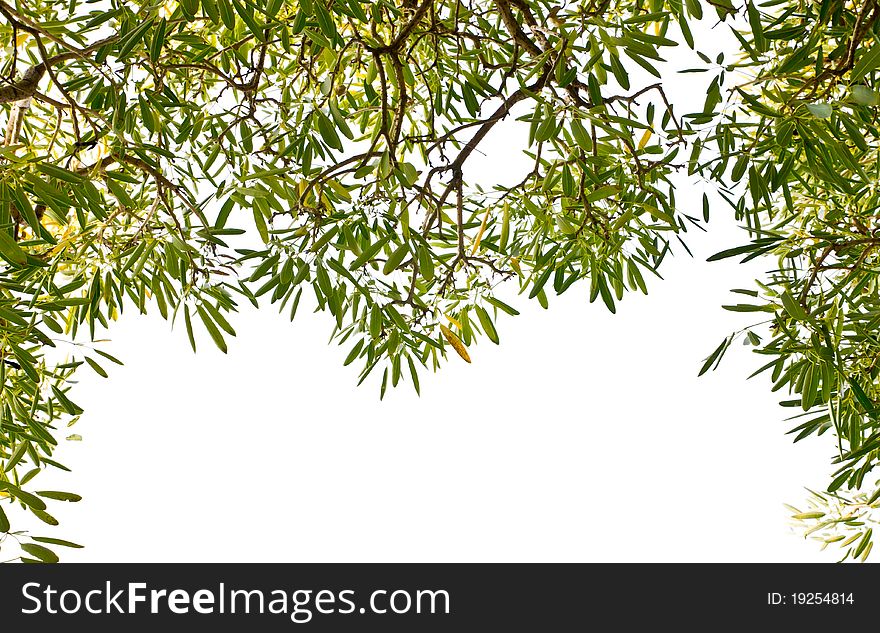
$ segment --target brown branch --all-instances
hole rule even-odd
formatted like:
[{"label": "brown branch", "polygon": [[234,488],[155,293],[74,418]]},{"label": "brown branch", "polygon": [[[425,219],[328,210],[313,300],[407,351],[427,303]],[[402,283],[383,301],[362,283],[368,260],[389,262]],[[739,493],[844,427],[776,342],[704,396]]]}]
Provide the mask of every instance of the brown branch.
[{"label": "brown branch", "polygon": [[405,79],[402,65],[396,53],[392,53],[390,57],[394,70],[398,93],[397,98],[398,102],[394,118],[390,141],[394,145],[388,150],[393,154],[395,151],[401,134],[408,98]]},{"label": "brown branch", "polygon": [[[461,172],[464,164],[496,124],[505,118],[516,104],[533,94],[543,89],[552,73],[553,68],[551,64],[534,83],[525,88],[521,88],[510,94],[499,106],[491,116],[483,120],[478,130],[467,142],[451,164],[440,167],[436,167],[429,172],[425,180],[424,188],[430,190],[429,182],[435,174],[451,170],[454,175]],[[456,184],[455,176],[437,201],[437,209],[426,217],[423,228],[426,232],[432,224],[435,217],[440,217],[440,209],[448,198]]]},{"label": "brown branch", "polygon": [[[876,0],[867,0],[858,15],[854,26],[853,33],[848,48],[846,56],[840,62],[834,73],[840,75],[851,69],[854,65],[856,52],[860,44],[868,30],[877,18],[878,8]],[[871,8],[874,12],[870,19],[866,19]]]},{"label": "brown branch", "polygon": [[366,46],[367,50],[372,53],[378,54],[395,53],[402,47],[411,33],[433,5],[433,0],[425,0],[422,4],[417,7],[415,12],[410,20],[404,26],[390,44],[374,47]]},{"label": "brown branch", "polygon": [[262,46],[260,60],[256,68],[253,69],[253,76],[246,82],[239,82],[225,74],[222,70],[211,64],[205,63],[176,63],[162,64],[160,68],[167,69],[196,69],[208,72],[218,77],[229,86],[241,92],[254,92],[258,86],[260,76],[265,56],[265,46]]},{"label": "brown branch", "polygon": [[129,165],[149,175],[156,183],[158,187],[163,187],[176,195],[182,202],[206,227],[210,225],[202,210],[192,203],[184,194],[181,188],[167,177],[159,170],[143,160],[132,156],[112,154],[103,158],[93,165],[82,167],[76,170],[77,173],[83,174],[93,171],[104,172],[109,165],[115,163]]},{"label": "brown branch", "polygon": [[527,36],[513,14],[510,4],[505,0],[495,0],[495,4],[498,8],[503,22],[516,43],[534,56],[540,56],[545,52]]},{"label": "brown branch", "polygon": [[15,28],[28,33],[36,37],[42,35],[76,55],[85,53],[86,52],[72,46],[59,37],[55,35],[27,17],[23,15],[4,2],[0,1],[0,12],[10,23]]},{"label": "brown branch", "polygon": [[374,62],[380,80],[381,94],[381,134],[385,137],[389,153],[389,157],[393,162],[395,158],[390,132],[388,128],[389,112],[388,92],[387,81],[384,66],[380,54],[373,53]]},{"label": "brown branch", "polygon": [[462,261],[466,257],[464,241],[463,195],[463,184],[462,171],[460,165],[453,170],[453,183],[456,193],[456,211],[457,223],[458,245],[458,259]]},{"label": "brown branch", "polygon": [[81,50],[62,53],[48,58],[43,61],[28,68],[24,73],[21,79],[11,84],[0,87],[0,103],[7,103],[22,100],[34,96],[37,91],[38,85],[48,68],[69,60],[79,58],[117,40],[118,36],[112,36],[101,40]]},{"label": "brown branch", "polygon": [[830,244],[824,248],[815,263],[811,275],[799,296],[799,303],[805,307],[805,302],[808,295],[819,274],[819,272],[824,261],[834,248],[834,244]]},{"label": "brown branch", "polygon": [[671,104],[668,99],[661,83],[655,83],[639,90],[630,95],[616,95],[603,99],[602,102],[607,105],[620,101],[631,105],[640,96],[650,91],[655,90],[659,93],[664,103],[672,121],[676,128],[680,140],[684,142],[684,134],[683,129],[675,115]]},{"label": "brown branch", "polygon": [[[498,8],[505,26],[516,44],[529,52],[532,56],[539,56],[550,50],[551,46],[527,5],[505,0],[495,0],[494,4]],[[587,87],[576,78],[568,84],[564,88],[570,99],[579,107],[589,108],[594,105],[582,97],[579,90]],[[519,9],[534,35],[537,44],[526,34],[513,14],[510,4],[515,4]],[[561,43],[562,49],[557,59],[553,63],[549,60],[544,62],[545,67],[552,67],[561,62],[567,41],[563,37]],[[564,66],[562,70],[567,70]]]},{"label": "brown branch", "polygon": [[29,110],[31,101],[29,97],[18,101],[13,104],[11,110],[5,133],[3,144],[7,146],[16,144],[20,136],[25,114]]}]

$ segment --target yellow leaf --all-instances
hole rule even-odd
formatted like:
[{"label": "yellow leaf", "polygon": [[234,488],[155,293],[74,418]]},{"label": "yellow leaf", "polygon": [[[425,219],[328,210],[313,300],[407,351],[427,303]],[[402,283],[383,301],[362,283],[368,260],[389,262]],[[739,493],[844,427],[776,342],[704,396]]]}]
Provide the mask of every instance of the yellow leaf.
[{"label": "yellow leaf", "polygon": [[107,142],[104,140],[102,140],[96,149],[96,160],[104,157],[110,154],[110,151]]},{"label": "yellow leaf", "polygon": [[466,348],[459,338],[448,328],[444,325],[440,325],[440,330],[444,337],[464,361],[472,363]]},{"label": "yellow leaf", "polygon": [[326,182],[334,192],[342,199],[347,202],[351,202],[352,199],[350,194],[348,191],[341,183],[334,179],[330,179]]},{"label": "yellow leaf", "polygon": [[511,257],[510,260],[510,264],[519,275],[522,275],[522,271],[519,263],[519,259],[516,257]]},{"label": "yellow leaf", "polygon": [[67,225],[64,230],[60,235],[54,231],[50,230],[55,238],[58,240],[58,244],[49,251],[50,256],[55,256],[67,248],[74,238],[74,232],[71,226]]},{"label": "yellow leaf", "polygon": [[452,317],[447,314],[443,315],[454,325],[460,330],[464,330],[462,325],[459,321]]},{"label": "yellow leaf", "polygon": [[164,5],[160,8],[159,13],[160,17],[169,18],[173,15],[179,3],[175,0],[169,0],[164,3]]},{"label": "yellow leaf", "polygon": [[482,221],[480,228],[476,237],[472,248],[471,255],[474,255],[476,252],[486,228],[487,222],[489,215],[490,209],[487,208]]},{"label": "yellow leaf", "polygon": [[638,149],[640,150],[644,148],[647,144],[652,136],[653,133],[651,129],[647,129],[644,133],[638,144]]}]

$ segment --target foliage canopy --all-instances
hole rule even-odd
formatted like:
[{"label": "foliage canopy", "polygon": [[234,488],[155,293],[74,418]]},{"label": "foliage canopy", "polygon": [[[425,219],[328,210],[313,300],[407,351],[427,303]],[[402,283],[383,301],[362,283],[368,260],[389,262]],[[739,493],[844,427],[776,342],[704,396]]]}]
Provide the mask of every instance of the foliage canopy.
[{"label": "foliage canopy", "polygon": [[[838,438],[837,473],[827,489],[794,515],[824,543],[841,543],[845,557],[867,557],[880,491],[870,473],[880,458],[880,320],[877,128],[880,5],[874,0],[577,0],[298,0],[187,0],[160,2],[109,0],[0,0],[0,39],[4,47],[0,98],[8,124],[0,156],[0,405],[0,534],[21,544],[21,560],[53,562],[66,541],[16,531],[9,517],[16,508],[55,526],[46,501],[77,501],[74,493],[40,490],[36,479],[44,469],[65,467],[53,458],[64,430],[83,413],[70,392],[70,378],[83,363],[102,376],[117,359],[83,340],[128,308],[182,321],[194,350],[205,334],[223,351],[235,332],[229,316],[241,302],[274,304],[293,318],[305,288],[331,317],[334,337],[366,376],[381,372],[381,391],[407,380],[418,390],[420,371],[437,368],[450,350],[470,363],[468,348],[479,335],[498,343],[497,318],[517,311],[497,297],[497,284],[509,279],[542,305],[580,281],[612,312],[627,290],[647,292],[646,282],[688,230],[709,221],[710,197],[694,215],[676,205],[676,181],[701,179],[744,226],[743,241],[714,257],[765,258],[769,272],[727,309],[758,314],[761,322],[731,335],[706,359],[701,373],[713,368],[735,338],[752,344],[788,407],[799,408],[795,440],[830,431]],[[512,119],[527,127],[527,167],[510,186],[469,182],[468,163],[495,127]],[[672,103],[661,78],[671,48],[688,49],[707,89],[701,103]],[[718,30],[733,33],[741,49],[733,60],[699,51]],[[66,358],[55,350],[76,338],[75,352]]]}]

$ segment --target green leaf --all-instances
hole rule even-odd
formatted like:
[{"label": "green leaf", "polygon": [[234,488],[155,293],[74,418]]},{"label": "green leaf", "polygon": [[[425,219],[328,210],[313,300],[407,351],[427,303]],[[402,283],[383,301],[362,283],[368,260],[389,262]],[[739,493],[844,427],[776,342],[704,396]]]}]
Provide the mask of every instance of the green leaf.
[{"label": "green leaf", "polygon": [[106,182],[109,190],[120,203],[121,204],[128,208],[136,208],[137,206],[133,199],[129,195],[125,188],[112,179],[108,178]]},{"label": "green leaf", "polygon": [[78,502],[82,500],[81,496],[74,493],[55,491],[37,491],[36,494],[42,497],[60,501],[73,502]]},{"label": "green leaf", "polygon": [[39,519],[45,523],[52,526],[57,526],[59,523],[57,519],[43,510],[37,508],[31,507],[30,509],[32,513]]},{"label": "green leaf", "polygon": [[853,101],[860,105],[867,106],[875,106],[880,105],[880,93],[864,85],[856,85],[852,87],[852,95]]},{"label": "green leaf", "polygon": [[853,378],[847,378],[848,382],[855,397],[859,404],[865,412],[873,418],[876,414],[876,408],[873,402],[866,394],[858,382],[858,381]]},{"label": "green leaf", "polygon": [[374,340],[379,338],[382,330],[383,324],[382,312],[380,306],[375,303],[371,306],[369,322],[369,329],[371,336]]},{"label": "green leaf", "polygon": [[788,314],[797,320],[802,321],[808,320],[809,316],[797,300],[788,292],[784,291],[780,296],[783,306]]},{"label": "green leaf", "polygon": [[121,366],[125,364],[122,361],[106,352],[96,349],[92,350],[97,354],[116,364]]},{"label": "green leaf", "polygon": [[592,142],[590,137],[580,120],[574,118],[571,122],[571,130],[575,141],[581,149],[587,152],[592,151]]},{"label": "green leaf", "polygon": [[220,17],[217,5],[217,0],[201,0],[201,3],[204,14],[216,25],[220,23]]},{"label": "green leaf", "polygon": [[131,31],[120,41],[117,57],[120,61],[127,61],[128,56],[141,41],[146,33],[154,24],[154,17],[143,22],[137,26]]},{"label": "green leaf", "polygon": [[852,556],[854,558],[858,558],[859,556],[865,549],[871,541],[872,532],[872,528],[868,528],[865,532],[862,538],[858,544]]},{"label": "green leaf", "polygon": [[107,378],[108,374],[99,364],[92,359],[88,357],[84,357],[85,360],[89,365],[96,373],[102,377]]},{"label": "green leaf", "polygon": [[736,304],[734,305],[723,305],[722,308],[729,311],[738,312],[773,312],[776,310],[771,306],[747,304]]},{"label": "green leaf", "polygon": [[421,247],[418,251],[419,272],[425,280],[430,282],[434,279],[435,271],[433,260],[430,252],[427,248]]},{"label": "green leaf", "polygon": [[730,345],[731,340],[728,336],[722,342],[705,360],[697,376],[701,376],[707,372],[716,362],[720,360],[728,346]]},{"label": "green leaf", "polygon": [[331,42],[337,37],[337,30],[330,14],[320,0],[313,2],[314,14],[318,22],[319,27],[324,36]]},{"label": "green leaf", "polygon": [[407,356],[407,360],[414,388],[417,394],[420,395],[420,385],[417,371],[414,363],[411,357]]},{"label": "green leaf", "polygon": [[499,344],[499,338],[494,325],[487,311],[482,306],[475,306],[475,310],[477,314],[480,323],[485,333],[494,344]]},{"label": "green leaf", "polygon": [[362,252],[349,266],[349,270],[354,271],[373,259],[390,239],[387,235],[366,248],[364,248]]},{"label": "green leaf", "polygon": [[762,53],[766,51],[766,44],[760,15],[756,8],[752,2],[747,2],[747,8],[748,18],[754,39],[755,48]]},{"label": "green leaf", "polygon": [[84,547],[84,546],[65,540],[56,538],[36,536],[32,536],[31,539],[38,542],[48,544],[71,548],[75,548],[80,549]]},{"label": "green leaf", "polygon": [[68,183],[79,184],[84,181],[84,177],[68,170],[48,163],[38,163],[36,166],[38,170],[47,175]]},{"label": "green leaf", "polygon": [[161,54],[165,41],[166,29],[167,23],[165,18],[163,17],[160,22],[153,35],[150,50],[150,57],[153,62],[157,62]]},{"label": "green leaf", "polygon": [[612,314],[616,313],[616,308],[614,300],[608,287],[607,281],[605,275],[600,275],[598,279],[598,287],[600,296],[608,309]]},{"label": "green leaf", "polygon": [[494,297],[487,296],[485,299],[487,302],[499,309],[512,316],[516,316],[520,314],[517,310],[505,303]]},{"label": "green leaf", "polygon": [[342,143],[330,119],[320,110],[315,110],[315,114],[317,121],[318,130],[325,143],[334,149],[340,150],[344,149]]},{"label": "green leaf", "polygon": [[27,263],[27,255],[6,231],[0,229],[0,254],[5,259],[14,264],[22,266]]},{"label": "green leaf", "polygon": [[55,563],[59,562],[59,557],[51,550],[43,546],[33,543],[22,543],[20,548],[24,551],[45,563]]},{"label": "green leaf", "polygon": [[870,72],[874,70],[880,66],[880,43],[876,43],[873,47],[867,51],[862,53],[852,70],[850,77],[850,82],[857,82]]},{"label": "green leaf", "polygon": [[10,472],[21,460],[27,452],[28,444],[26,441],[22,441],[13,452],[6,465],[4,472]]},{"label": "green leaf", "polygon": [[229,0],[250,31],[258,41],[265,41],[264,31],[265,27],[260,25],[255,18],[249,4],[247,8],[241,4],[238,0]]},{"label": "green leaf", "polygon": [[232,32],[235,28],[236,22],[235,13],[231,5],[230,0],[217,0],[220,17],[224,25]]},{"label": "green leaf", "polygon": [[802,409],[806,411],[812,408],[818,393],[819,379],[821,375],[820,369],[814,366],[811,363],[806,370],[806,375],[802,395]]},{"label": "green leaf", "polygon": [[203,308],[202,306],[198,306],[197,311],[208,332],[215,344],[224,354],[228,352],[228,349],[225,341],[220,331]]},{"label": "green leaf", "polygon": [[35,237],[41,236],[45,233],[51,238],[51,234],[46,233],[43,228],[27,195],[16,187],[10,187],[10,192],[14,199],[15,206],[18,210],[20,214],[31,228]]},{"label": "green leaf", "polygon": [[409,252],[408,245],[403,243],[389,255],[383,267],[383,274],[388,275],[395,270]]},{"label": "green leaf", "polygon": [[181,0],[179,5],[187,19],[191,21],[195,16],[198,11],[200,3],[200,0]]},{"label": "green leaf", "polygon": [[337,101],[335,98],[330,100],[329,104],[330,110],[333,120],[338,128],[346,138],[353,139],[354,135],[345,118],[339,109]]},{"label": "green leaf", "polygon": [[618,187],[609,185],[607,186],[603,186],[589,193],[586,197],[589,202],[595,202],[617,194],[619,191]]},{"label": "green leaf", "polygon": [[45,510],[46,504],[39,498],[29,493],[24,491],[8,482],[0,481],[0,490],[7,492],[33,510]]},{"label": "green leaf", "polygon": [[189,307],[185,305],[184,308],[184,316],[185,326],[188,338],[193,352],[196,352],[196,345]]},{"label": "green leaf", "polygon": [[709,257],[706,261],[709,262],[717,261],[731,257],[756,251],[764,247],[765,246],[757,243],[755,243],[745,245],[724,250]]},{"label": "green leaf", "polygon": [[840,488],[851,476],[851,472],[845,471],[839,475],[831,482],[827,488],[827,492],[834,492]]},{"label": "green leaf", "polygon": [[[535,140],[539,142],[544,142],[554,137],[557,131],[556,122],[556,116],[554,113],[550,113],[542,122],[538,127],[535,136]],[[478,106],[475,104],[473,116],[478,110]]]},{"label": "green leaf", "polygon": [[799,520],[803,520],[818,519],[824,517],[826,513],[819,511],[815,511],[811,512],[799,513],[792,516],[792,518]]},{"label": "green leaf", "polygon": [[255,205],[254,205],[252,210],[255,226],[264,244],[269,242],[269,235],[267,223],[262,211]]},{"label": "green leaf", "polygon": [[236,336],[236,332],[220,310],[209,301],[205,300],[200,304],[210,315],[213,321],[218,324],[223,331],[232,336]]},{"label": "green leaf", "polygon": [[357,359],[364,344],[364,340],[360,339],[350,351],[343,363],[343,366],[348,366]]},{"label": "green leaf", "polygon": [[83,409],[71,401],[64,392],[54,385],[52,385],[51,389],[53,393],[58,400],[64,410],[71,415],[79,415],[83,413]]},{"label": "green leaf", "polygon": [[815,103],[805,105],[812,115],[821,119],[826,119],[832,116],[833,111],[831,105],[824,103]]}]

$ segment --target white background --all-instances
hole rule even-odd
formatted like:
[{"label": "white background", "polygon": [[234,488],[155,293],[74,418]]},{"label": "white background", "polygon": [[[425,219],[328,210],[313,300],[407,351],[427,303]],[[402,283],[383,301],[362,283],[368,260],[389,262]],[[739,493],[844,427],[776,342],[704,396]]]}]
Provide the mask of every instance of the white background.
[{"label": "white background", "polygon": [[405,385],[379,401],[376,384],[355,388],[356,370],[340,366],[346,350],[325,344],[331,327],[325,315],[303,310],[292,325],[271,311],[245,311],[235,322],[239,334],[224,357],[202,336],[199,355],[191,354],[182,327],[173,333],[161,318],[129,315],[116,327],[111,351],[128,362],[105,381],[84,368],[74,394],[87,413],[75,429],[85,440],[63,447],[61,455],[75,470],[57,481],[86,497],[79,505],[54,504],[66,536],[89,546],[64,558],[71,561],[801,561],[821,560],[817,547],[790,534],[783,502],[801,503],[805,486],[824,486],[833,452],[827,437],[794,444],[766,378],[745,379],[762,361],[743,346],[733,346],[718,372],[696,378],[700,362],[743,317],[720,310],[729,288],[746,286],[759,267],[702,261],[740,235],[718,223],[709,235],[693,236],[694,260],[680,255],[667,263],[665,280],[651,283],[649,296],[627,294],[616,315],[586,301],[587,288],[575,287],[545,310],[523,300],[524,315],[500,320],[501,346],[484,341],[472,349],[472,366],[453,358],[438,375],[423,375],[421,399]]},{"label": "white background", "polygon": [[[239,334],[224,357],[203,334],[198,356],[191,353],[182,327],[173,332],[162,319],[127,313],[114,329],[110,352],[127,361],[106,380],[83,368],[72,396],[87,412],[74,430],[85,439],[63,445],[59,455],[75,472],[52,479],[58,488],[83,494],[80,504],[52,504],[63,528],[47,531],[88,545],[84,550],[64,552],[66,561],[812,561],[833,559],[790,532],[783,503],[801,504],[807,487],[826,486],[833,452],[828,436],[792,445],[784,415],[766,378],[744,379],[763,362],[746,347],[733,346],[719,371],[697,379],[700,363],[730,331],[749,321],[718,306],[732,302],[728,289],[749,286],[768,264],[706,263],[705,257],[746,240],[723,207],[714,204],[710,234],[688,234],[694,260],[680,249],[663,267],[664,281],[649,280],[650,296],[628,294],[612,316],[601,303],[588,304],[586,286],[576,285],[544,311],[535,302],[517,301],[522,316],[499,318],[500,347],[483,340],[471,350],[472,366],[453,356],[438,375],[423,374],[421,399],[406,385],[379,401],[376,382],[356,388],[356,369],[341,367],[347,348],[327,347],[331,321],[302,307],[293,325],[269,307],[259,313],[248,308],[233,321]],[[507,128],[489,138],[494,148],[468,169],[485,186],[520,177],[516,151],[525,130]],[[664,85],[682,102],[701,108],[707,76],[670,76]],[[683,208],[698,216],[700,188],[689,187],[679,193]]]}]

